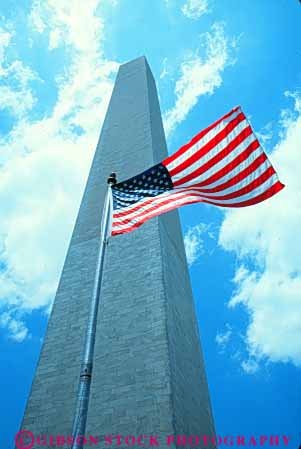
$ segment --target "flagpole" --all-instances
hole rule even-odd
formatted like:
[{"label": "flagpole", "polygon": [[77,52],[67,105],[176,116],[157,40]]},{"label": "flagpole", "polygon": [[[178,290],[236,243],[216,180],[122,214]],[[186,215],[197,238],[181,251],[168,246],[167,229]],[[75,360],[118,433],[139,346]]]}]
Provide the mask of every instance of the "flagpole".
[{"label": "flagpole", "polygon": [[112,172],[107,181],[108,185],[102,215],[102,219],[101,236],[98,254],[92,295],[88,320],[85,337],[85,341],[81,364],[79,382],[76,400],[76,406],[73,424],[72,437],[73,439],[71,449],[81,449],[83,448],[87,417],[92,376],[93,360],[96,333],[97,317],[99,307],[104,261],[106,249],[108,242],[108,236],[111,224],[112,206],[112,185],[116,184],[116,174]]}]

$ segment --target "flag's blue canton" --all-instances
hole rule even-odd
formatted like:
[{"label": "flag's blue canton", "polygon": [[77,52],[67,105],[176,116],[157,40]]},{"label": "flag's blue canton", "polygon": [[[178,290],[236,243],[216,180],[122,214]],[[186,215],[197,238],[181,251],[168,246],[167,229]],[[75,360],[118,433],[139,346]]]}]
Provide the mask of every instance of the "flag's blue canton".
[{"label": "flag's blue canton", "polygon": [[132,205],[146,197],[154,197],[173,188],[173,184],[168,171],[163,164],[159,164],[134,177],[129,179],[124,182],[118,183],[112,188],[113,196],[113,209],[115,210]]}]

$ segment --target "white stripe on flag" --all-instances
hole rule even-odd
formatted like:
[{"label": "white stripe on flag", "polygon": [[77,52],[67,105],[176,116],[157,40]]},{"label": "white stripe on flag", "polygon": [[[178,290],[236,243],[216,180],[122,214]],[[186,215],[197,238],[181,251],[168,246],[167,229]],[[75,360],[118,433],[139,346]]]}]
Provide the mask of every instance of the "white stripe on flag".
[{"label": "white stripe on flag", "polygon": [[240,109],[236,110],[231,116],[227,118],[222,121],[212,129],[202,138],[195,144],[186,151],[181,155],[177,157],[174,161],[170,162],[166,167],[170,171],[182,163],[210,141],[215,138],[218,133],[225,129],[228,124],[233,120],[241,113]]},{"label": "white stripe on flag", "polygon": [[[256,140],[256,136],[253,134],[251,134],[230,153],[225,157],[215,164],[210,168],[200,175],[180,185],[182,186],[189,186],[198,183],[202,182],[207,179],[215,173],[223,168],[231,162],[235,160],[243,151],[247,149],[250,144]],[[192,172],[188,166],[188,169],[182,172],[177,175],[172,177],[173,182],[179,181]]]}]

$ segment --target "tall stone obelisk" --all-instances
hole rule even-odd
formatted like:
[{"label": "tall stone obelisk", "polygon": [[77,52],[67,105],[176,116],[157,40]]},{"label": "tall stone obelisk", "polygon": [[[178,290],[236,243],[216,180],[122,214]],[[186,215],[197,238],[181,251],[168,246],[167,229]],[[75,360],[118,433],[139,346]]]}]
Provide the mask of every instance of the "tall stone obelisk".
[{"label": "tall stone obelisk", "polygon": [[[104,435],[157,435],[161,447],[167,447],[165,435],[215,434],[195,312],[180,225],[177,210],[149,221],[134,232],[112,238],[107,249],[96,340],[92,383],[86,434],[100,437],[101,443],[96,447],[108,447],[102,440]],[[141,57],[121,66],[119,70],[68,251],[23,421],[22,428],[31,430],[35,435],[71,435],[82,348],[94,278],[97,251],[100,238],[101,213],[106,189],[106,178],[114,170],[120,181],[135,175],[165,158],[167,151],[155,83],[145,57]],[[127,447],[123,442],[120,447]]]}]

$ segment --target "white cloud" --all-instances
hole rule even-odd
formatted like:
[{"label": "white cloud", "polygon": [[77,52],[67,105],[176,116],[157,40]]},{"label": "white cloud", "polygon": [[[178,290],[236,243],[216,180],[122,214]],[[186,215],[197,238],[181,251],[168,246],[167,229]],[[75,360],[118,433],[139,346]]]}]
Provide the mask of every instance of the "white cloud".
[{"label": "white cloud", "polygon": [[[292,98],[294,100],[295,104],[295,108],[294,108],[297,112],[301,113],[301,92],[299,91],[295,91],[293,92],[289,91],[285,91],[284,95],[288,98]],[[284,112],[285,114],[285,111]]]},{"label": "white cloud", "polygon": [[217,334],[215,340],[217,344],[221,349],[223,351],[227,345],[229,341],[232,334],[232,329],[230,325],[228,323],[226,326],[226,330]]},{"label": "white cloud", "polygon": [[52,29],[49,35],[49,50],[52,50],[58,47],[59,47],[60,43],[62,40],[62,34],[60,29],[58,28]]},{"label": "white cloud", "polygon": [[196,262],[201,255],[205,253],[204,245],[204,241],[203,237],[205,233],[210,238],[214,238],[210,230],[210,225],[204,224],[205,223],[200,223],[188,229],[184,236],[184,242],[187,261],[190,266]]},{"label": "white cloud", "polygon": [[13,115],[22,116],[29,110],[31,110],[35,103],[35,99],[30,91],[24,90],[15,91],[7,86],[0,86],[0,92],[1,104],[0,109],[8,109]]},{"label": "white cloud", "polygon": [[28,331],[26,327],[23,322],[12,317],[8,312],[5,312],[0,315],[0,327],[4,328],[9,330],[9,338],[17,342],[22,342],[28,335]]},{"label": "white cloud", "polygon": [[248,360],[243,360],[241,364],[241,366],[244,372],[248,374],[252,374],[256,373],[259,369],[259,365],[257,361],[254,359],[249,358]]},{"label": "white cloud", "polygon": [[68,0],[47,0],[41,9],[41,4],[37,5],[41,14],[48,17],[48,24],[51,23],[51,27],[50,34],[56,33],[56,47],[60,44],[69,45],[74,49],[83,52],[87,52],[90,57],[99,53],[99,41],[103,36],[103,21],[95,14],[100,2],[99,0],[86,0],[84,3],[80,0],[75,0],[71,2]]},{"label": "white cloud", "polygon": [[164,114],[164,125],[166,134],[169,135],[179,123],[181,123],[198,101],[199,97],[206,94],[211,95],[222,83],[222,73],[227,65],[233,63],[230,54],[232,47],[237,45],[237,41],[231,41],[226,37],[223,24],[217,23],[212,26],[211,31],[204,34],[202,38],[206,51],[205,58],[199,57],[199,50],[187,57],[181,65],[181,74],[175,85],[175,96],[176,98],[175,105]]},{"label": "white cloud", "polygon": [[30,87],[30,82],[38,78],[34,71],[25,65],[20,60],[16,60],[12,62],[7,59],[5,55],[9,45],[13,38],[13,30],[6,27],[0,27],[0,96],[1,100],[0,105],[0,109],[3,110],[7,109],[13,116],[21,117],[28,111],[32,109],[36,101],[34,96]]},{"label": "white cloud", "polygon": [[33,30],[39,33],[43,33],[47,26],[46,25],[41,15],[41,9],[42,9],[41,5],[39,1],[34,1],[33,6],[29,15],[29,24],[32,30]]},{"label": "white cloud", "polygon": [[166,77],[169,73],[167,69],[167,58],[165,57],[162,62],[162,70],[160,74],[160,77],[158,78],[162,79]]},{"label": "white cloud", "polygon": [[273,136],[273,124],[274,123],[270,122],[260,129],[260,131],[256,131],[256,135],[259,140],[259,141],[263,146],[267,142],[271,140]]},{"label": "white cloud", "polygon": [[195,20],[199,18],[203,15],[210,12],[209,7],[209,1],[207,0],[187,0],[187,1],[183,6],[181,10],[182,10],[182,12],[187,18]]},{"label": "white cloud", "polygon": [[[104,22],[97,12],[99,0],[77,1],[73,2],[48,0],[44,2],[34,2],[29,21],[36,20],[36,31],[46,33],[49,48],[60,46],[68,53],[70,64],[57,78],[58,93],[56,104],[46,117],[33,121],[27,109],[23,108],[23,116],[18,115],[13,130],[6,136],[0,138],[0,199],[1,207],[0,238],[0,286],[0,303],[2,307],[2,323],[17,342],[26,337],[26,328],[21,315],[37,308],[48,309],[53,298],[90,164],[113,85],[111,78],[118,68],[118,63],[105,60],[102,49]],[[27,86],[31,79],[31,74],[24,64],[16,60],[10,67],[19,67],[19,84]],[[2,37],[3,47],[2,58],[5,64],[8,36]]]},{"label": "white cloud", "polygon": [[[236,290],[230,302],[230,308],[240,304],[244,305],[249,314],[250,319],[245,338],[248,350],[253,364],[261,360],[276,362],[291,362],[296,365],[301,365],[301,347],[300,343],[301,325],[301,302],[300,298],[301,284],[301,256],[300,252],[301,242],[300,226],[301,220],[301,180],[300,176],[301,168],[300,150],[301,144],[301,121],[300,96],[295,93],[290,95],[295,99],[295,108],[282,111],[281,116],[282,129],[279,142],[272,153],[271,158],[282,182],[286,185],[285,189],[274,197],[265,202],[252,207],[227,212],[220,231],[219,241],[223,248],[235,253],[241,263],[234,278]],[[252,369],[250,363],[245,362],[244,369]]]},{"label": "white cloud", "polygon": [[12,37],[12,33],[10,32],[6,29],[2,27],[0,27],[0,74],[2,77],[2,67],[4,60],[5,53],[6,49],[8,46]]}]

